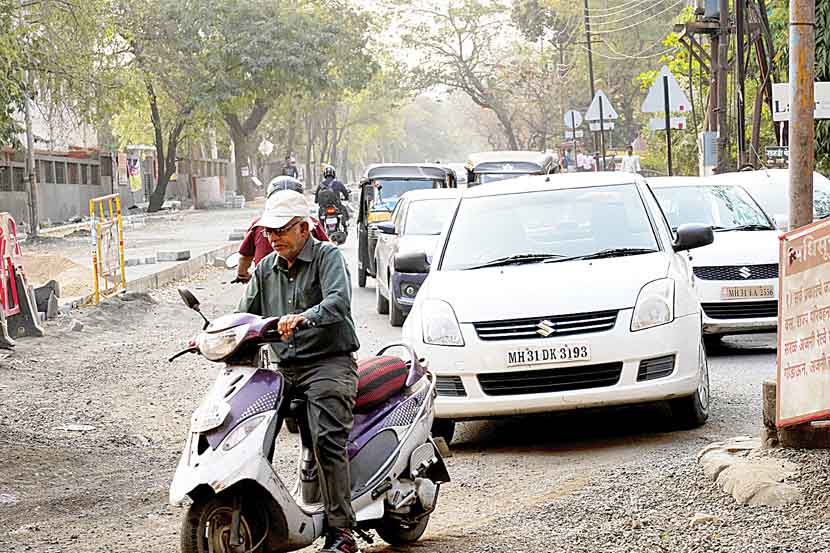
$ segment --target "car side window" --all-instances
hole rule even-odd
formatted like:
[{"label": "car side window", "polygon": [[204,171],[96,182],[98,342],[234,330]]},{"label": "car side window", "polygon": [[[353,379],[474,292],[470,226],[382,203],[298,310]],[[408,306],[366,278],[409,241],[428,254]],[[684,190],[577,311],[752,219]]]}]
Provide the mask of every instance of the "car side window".
[{"label": "car side window", "polygon": [[392,221],[395,227],[396,234],[400,234],[403,229],[403,223],[405,215],[405,212],[410,202],[400,201],[396,207],[392,215]]}]

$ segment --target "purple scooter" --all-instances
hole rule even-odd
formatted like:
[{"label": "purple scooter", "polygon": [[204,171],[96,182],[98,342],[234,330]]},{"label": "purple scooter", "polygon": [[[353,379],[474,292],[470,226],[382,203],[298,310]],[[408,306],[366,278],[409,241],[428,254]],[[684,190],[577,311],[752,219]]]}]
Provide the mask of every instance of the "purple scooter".
[{"label": "purple scooter", "polygon": [[[212,361],[226,363],[209,393],[192,416],[187,440],[170,489],[170,503],[180,506],[188,497],[193,501],[184,518],[181,534],[182,553],[212,552],[233,553],[294,551],[308,546],[324,534],[324,508],[302,400],[292,398],[281,372],[267,361],[268,343],[278,341],[277,318],[266,318],[244,313],[229,314],[210,322],[201,313],[198,300],[189,290],[179,289],[184,302],[203,317],[206,326],[188,348],[171,357],[171,361],[186,353],[197,353]],[[368,530],[375,530],[382,539],[395,546],[415,542],[423,535],[436,504],[440,485],[451,480],[431,433],[436,382],[412,348],[404,343],[387,346],[377,356],[395,347],[407,351],[408,361],[385,356],[383,362],[396,364],[407,371],[399,386],[386,386],[379,398],[376,386],[371,407],[355,410],[355,421],[349,444],[352,504],[357,517],[359,534],[371,542]],[[286,417],[296,419],[300,428],[301,450],[295,485],[289,490],[272,466],[276,438]]]}]

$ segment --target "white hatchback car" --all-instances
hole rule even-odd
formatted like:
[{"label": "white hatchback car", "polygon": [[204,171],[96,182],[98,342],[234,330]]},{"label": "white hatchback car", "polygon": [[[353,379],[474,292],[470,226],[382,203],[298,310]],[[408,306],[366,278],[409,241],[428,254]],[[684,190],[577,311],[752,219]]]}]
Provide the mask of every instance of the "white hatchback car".
[{"label": "white hatchback car", "polygon": [[590,407],[668,400],[680,425],[690,427],[704,423],[709,413],[709,371],[701,335],[701,315],[687,256],[677,252],[711,244],[713,235],[708,226],[682,226],[674,239],[654,195],[640,176],[611,172],[521,177],[509,186],[483,185],[464,192],[429,267],[423,253],[398,256],[396,265],[412,272],[430,271],[403,329],[404,336],[426,358],[437,377],[436,433],[451,441],[455,421]]},{"label": "white hatchback car", "polygon": [[743,187],[720,180],[691,177],[667,177],[647,179],[673,229],[690,222],[712,226],[717,236],[713,244],[697,250],[690,257],[699,299],[702,305],[704,334],[716,338],[724,335],[775,331],[777,327],[778,293],[779,234],[772,221]]}]

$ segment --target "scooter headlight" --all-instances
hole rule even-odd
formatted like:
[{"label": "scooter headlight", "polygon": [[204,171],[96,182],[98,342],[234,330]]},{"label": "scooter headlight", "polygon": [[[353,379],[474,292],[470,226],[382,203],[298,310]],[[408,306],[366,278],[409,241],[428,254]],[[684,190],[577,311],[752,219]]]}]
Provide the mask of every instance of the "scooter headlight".
[{"label": "scooter headlight", "polygon": [[256,430],[257,427],[267,418],[268,414],[262,414],[247,419],[237,426],[226,438],[221,446],[223,451],[229,451],[235,447]]},{"label": "scooter headlight", "polygon": [[232,353],[241,342],[247,333],[248,329],[248,325],[243,325],[213,333],[202,332],[197,339],[197,344],[200,351],[204,357],[212,361],[218,361],[226,357]]}]

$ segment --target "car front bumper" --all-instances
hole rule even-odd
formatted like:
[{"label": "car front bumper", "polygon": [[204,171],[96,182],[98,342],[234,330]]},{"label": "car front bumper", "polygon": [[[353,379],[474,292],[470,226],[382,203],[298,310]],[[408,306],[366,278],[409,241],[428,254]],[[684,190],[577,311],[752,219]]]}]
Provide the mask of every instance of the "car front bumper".
[{"label": "car front bumper", "polygon": [[[703,308],[703,315],[702,319],[703,333],[707,335],[724,335],[772,332],[776,331],[778,323],[777,310],[777,303],[779,295],[777,279],[764,279],[744,281],[725,281],[696,279],[695,284],[699,300]],[[773,297],[769,299],[731,300],[723,300],[721,294],[722,288],[732,286],[773,286]]]},{"label": "car front bumper", "polygon": [[[619,311],[615,328],[605,332],[544,339],[493,341],[480,340],[472,324],[461,324],[465,344],[462,348],[425,345],[420,336],[406,336],[418,345],[418,352],[428,358],[431,369],[439,378],[449,377],[463,385],[463,396],[449,396],[440,391],[435,405],[437,418],[463,420],[481,419],[514,415],[649,402],[690,395],[697,390],[699,379],[699,347],[701,330],[699,314],[682,317],[666,325],[636,332],[629,331],[632,309]],[[579,367],[589,371],[593,365],[621,363],[622,367],[616,384],[601,387],[537,393],[522,393],[507,395],[488,395],[483,388],[480,376],[518,372],[549,371]],[[506,352],[527,346],[546,346],[571,342],[588,342],[591,347],[591,361],[507,368]],[[651,380],[637,380],[641,362],[674,355],[674,367],[670,374]]]}]

